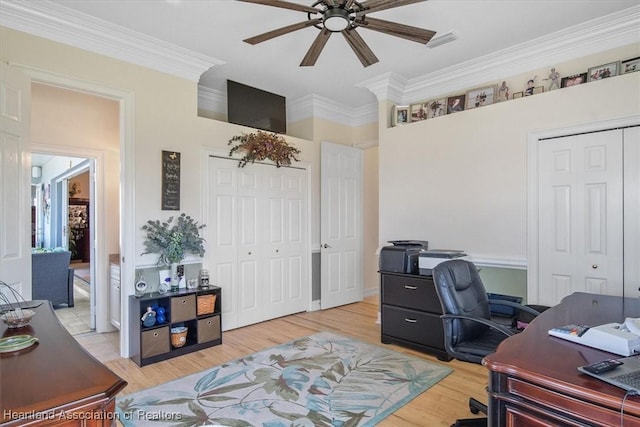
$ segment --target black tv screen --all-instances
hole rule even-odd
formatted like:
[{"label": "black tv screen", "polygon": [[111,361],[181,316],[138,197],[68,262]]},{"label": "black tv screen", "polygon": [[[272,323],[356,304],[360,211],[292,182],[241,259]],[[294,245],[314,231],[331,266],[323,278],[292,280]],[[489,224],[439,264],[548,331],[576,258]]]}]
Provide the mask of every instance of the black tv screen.
[{"label": "black tv screen", "polygon": [[286,101],[285,97],[239,83],[227,79],[227,94],[228,122],[282,134],[286,133]]}]

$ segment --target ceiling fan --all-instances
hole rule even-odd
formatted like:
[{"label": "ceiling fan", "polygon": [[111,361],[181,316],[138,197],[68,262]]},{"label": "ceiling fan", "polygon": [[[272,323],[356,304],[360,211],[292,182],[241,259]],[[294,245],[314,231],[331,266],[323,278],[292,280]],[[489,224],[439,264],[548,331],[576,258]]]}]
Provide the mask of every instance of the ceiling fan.
[{"label": "ceiling fan", "polygon": [[349,0],[317,0],[311,6],[307,6],[282,0],[238,0],[243,2],[259,4],[298,11],[307,13],[307,20],[267,32],[244,40],[244,42],[254,45],[288,33],[312,26],[317,27],[320,31],[299,66],[313,66],[316,62],[330,36],[334,33],[341,33],[365,68],[379,61],[375,55],[359,34],[356,29],[363,28],[402,38],[424,44],[428,43],[435,34],[434,31],[379,19],[372,18],[366,15],[371,13],[415,3],[427,0],[367,0],[363,1]]}]

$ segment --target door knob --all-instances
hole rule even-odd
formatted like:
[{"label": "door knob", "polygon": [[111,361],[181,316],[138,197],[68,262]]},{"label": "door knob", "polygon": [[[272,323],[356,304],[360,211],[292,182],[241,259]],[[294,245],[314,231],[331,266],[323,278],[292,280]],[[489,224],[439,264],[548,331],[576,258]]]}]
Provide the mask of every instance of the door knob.
[{"label": "door knob", "polygon": [[597,269],[598,267],[598,265],[597,264],[593,264],[592,267],[592,269]]},{"label": "door knob", "polygon": [[331,248],[331,246],[325,243],[323,246],[323,248]]}]

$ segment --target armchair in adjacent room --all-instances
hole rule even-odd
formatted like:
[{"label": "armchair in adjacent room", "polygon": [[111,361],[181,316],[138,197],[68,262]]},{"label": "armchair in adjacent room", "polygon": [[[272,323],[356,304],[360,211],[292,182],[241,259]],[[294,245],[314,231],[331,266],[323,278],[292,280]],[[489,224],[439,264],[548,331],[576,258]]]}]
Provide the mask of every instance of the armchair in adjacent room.
[{"label": "armchair in adjacent room", "polygon": [[74,278],[74,269],[70,267],[71,252],[67,251],[53,251],[49,252],[42,252],[32,253],[32,300],[46,300],[51,301],[52,305],[57,306],[61,304],[66,304],[69,308],[74,306],[73,282]]},{"label": "armchair in adjacent room", "polygon": [[[450,260],[438,264],[433,270],[433,278],[442,308],[442,314],[445,340],[445,349],[450,356],[458,360],[481,364],[483,357],[494,352],[499,344],[505,339],[518,332],[507,325],[497,323],[492,320],[488,296],[475,264],[465,260]],[[535,316],[540,313],[529,307],[518,304],[514,302],[492,299],[491,304],[511,307]],[[487,418],[470,418],[458,421],[451,426],[487,426]],[[470,397],[469,404],[471,412],[475,414],[481,412],[486,414],[487,410],[486,405]]]}]

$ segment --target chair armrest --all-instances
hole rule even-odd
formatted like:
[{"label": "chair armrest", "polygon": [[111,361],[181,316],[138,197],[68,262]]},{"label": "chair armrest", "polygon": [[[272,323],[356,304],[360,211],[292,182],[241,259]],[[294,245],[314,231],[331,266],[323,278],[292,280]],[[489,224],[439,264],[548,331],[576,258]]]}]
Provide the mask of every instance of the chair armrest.
[{"label": "chair armrest", "polygon": [[541,313],[532,308],[511,301],[503,300],[499,300],[493,299],[489,302],[492,304],[502,305],[512,307],[518,309],[518,310],[526,312],[533,315],[533,316],[537,316]]},{"label": "chair armrest", "polygon": [[515,334],[514,332],[503,326],[490,320],[482,318],[473,317],[465,315],[448,314],[444,314],[439,317],[445,320],[461,319],[468,320],[483,324],[488,326],[502,333],[507,336],[511,336]]}]

